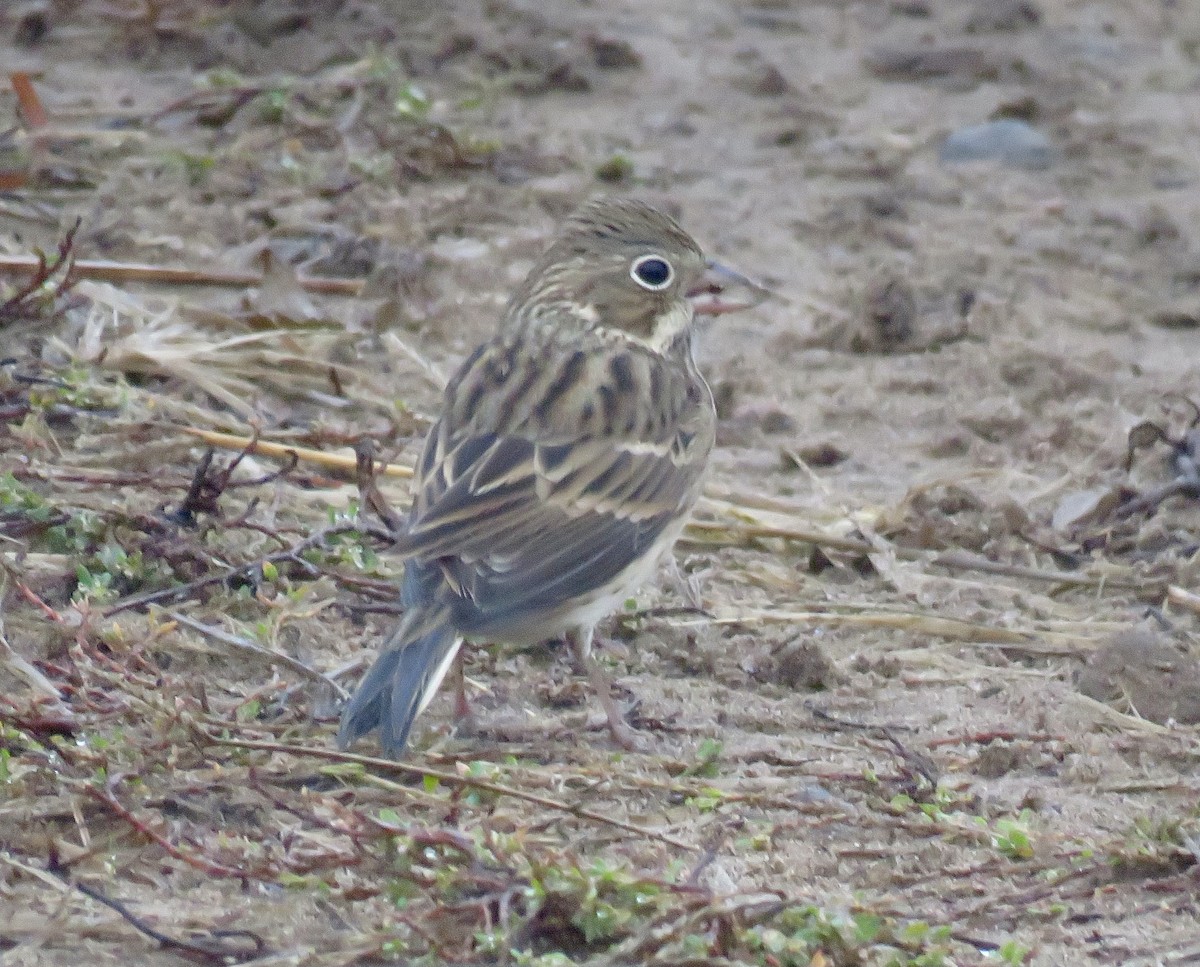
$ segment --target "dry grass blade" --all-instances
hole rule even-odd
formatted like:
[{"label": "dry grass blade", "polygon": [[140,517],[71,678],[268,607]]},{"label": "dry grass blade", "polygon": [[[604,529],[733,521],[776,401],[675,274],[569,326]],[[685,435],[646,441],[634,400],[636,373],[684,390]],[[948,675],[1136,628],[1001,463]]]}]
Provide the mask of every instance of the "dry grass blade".
[{"label": "dry grass blade", "polygon": [[688,526],[688,536],[703,542],[723,544],[742,544],[755,539],[776,538],[823,546],[836,550],[858,553],[867,553],[875,548],[861,539],[843,537],[809,526],[795,519],[785,522],[764,520],[755,517],[751,509],[739,506],[730,502],[704,499],[700,506],[721,515],[722,521],[694,520]]},{"label": "dry grass blade", "polygon": [[30,686],[50,701],[55,714],[69,718],[72,713],[64,703],[59,689],[31,662],[12,648],[5,634],[3,606],[11,575],[8,562],[0,562],[0,667],[6,667],[12,672],[26,681]]},{"label": "dry grass blade", "polygon": [[1200,616],[1200,594],[1172,585],[1167,588],[1167,598],[1170,603],[1194,613]]},{"label": "dry grass blade", "polygon": [[709,625],[821,624],[832,626],[854,626],[908,631],[914,634],[955,640],[1020,645],[1033,641],[1045,632],[1013,630],[941,615],[912,611],[883,610],[873,605],[839,605],[837,609],[804,610],[783,608],[755,610],[738,610],[697,618],[665,619],[668,625],[683,628]]},{"label": "dry grass blade", "polygon": [[175,611],[167,611],[163,613],[171,620],[197,631],[204,636],[227,645],[238,650],[263,658],[269,663],[286,667],[309,679],[329,687],[341,699],[348,699],[349,693],[330,677],[319,672],[297,659],[285,653],[264,647],[242,637],[234,635]]},{"label": "dry grass blade", "polygon": [[[870,554],[880,550],[876,544],[858,537],[847,537],[807,525],[804,508],[751,494],[740,497],[725,488],[710,487],[701,506],[721,516],[724,520],[691,522],[687,533],[709,543],[740,544],[754,540],[771,538],[808,543],[849,553]],[[1105,574],[1086,574],[1017,565],[995,561],[963,551],[945,552],[888,544],[888,550],[899,558],[955,571],[972,571],[1070,586],[1119,589],[1151,592],[1155,589],[1144,580]]]},{"label": "dry grass blade", "polygon": [[[215,286],[228,288],[243,289],[263,285],[264,278],[260,273],[207,269],[174,268],[134,263],[121,263],[104,260],[77,260],[74,266],[79,278],[107,282],[125,283],[137,282],[179,286]],[[359,296],[364,282],[356,279],[313,277],[297,277],[297,284],[307,292],[326,295]],[[0,271],[15,274],[32,274],[38,269],[38,260],[31,256],[0,256]]]},{"label": "dry grass blade", "polygon": [[1167,726],[1133,715],[1121,712],[1111,706],[1085,695],[1073,692],[1069,694],[1072,701],[1082,709],[1093,714],[1097,720],[1114,727],[1130,731],[1161,735],[1170,735],[1173,730]]},{"label": "dry grass blade", "polygon": [[174,300],[146,300],[106,285],[83,283],[76,290],[90,299],[91,306],[78,332],[70,343],[59,336],[54,341],[64,353],[77,361],[128,374],[143,374],[176,379],[193,385],[247,419],[256,414],[251,401],[260,398],[265,387],[285,398],[331,391],[330,372],[335,369],[345,384],[353,383],[354,371],[328,361],[339,334],[306,328],[251,331],[230,316],[219,317],[230,331],[216,332],[212,313],[204,313],[203,322]]},{"label": "dry grass blade", "polygon": [[[802,516],[802,509],[781,501],[747,495],[742,503],[726,488],[710,487],[700,506],[722,516],[722,520],[691,520],[684,535],[698,543],[739,546],[758,539],[782,539],[815,545],[849,553],[870,554],[879,550],[876,544],[858,537],[847,537],[808,525]],[[973,571],[1068,586],[1133,590],[1148,594],[1157,593],[1152,582],[1106,574],[1084,574],[1009,564],[961,551],[941,553],[889,544],[889,550],[899,558],[955,571]],[[353,473],[356,458],[264,441],[244,436],[181,426],[182,431],[199,437],[212,446],[232,450],[241,450],[279,458],[295,458],[331,469]],[[379,466],[378,472],[386,476],[412,478],[412,468],[398,463]],[[1178,603],[1187,608],[1198,607],[1177,593]]]},{"label": "dry grass blade", "polygon": [[17,100],[22,120],[27,128],[34,130],[45,128],[49,122],[47,113],[33,85],[30,75],[23,71],[15,71],[10,76],[10,81]]},{"label": "dry grass blade", "polygon": [[[930,563],[949,570],[972,571],[1070,586],[1101,588],[1106,586],[1120,590],[1152,591],[1153,585],[1149,582],[1105,575],[1081,574],[1016,565],[993,561],[967,552],[948,552],[935,554],[929,558]],[[915,554],[909,555],[906,549],[900,548],[897,554],[916,558]]]},{"label": "dry grass blade", "polygon": [[650,829],[582,807],[476,777],[415,765],[406,762],[341,752],[336,750],[254,740],[218,738],[205,733],[200,736],[202,741],[222,746],[257,750],[291,755],[302,758],[316,758],[339,763],[354,764],[380,772],[395,772],[420,778],[432,778],[449,785],[475,789],[496,795],[505,796],[660,842],[684,850],[693,851],[694,845],[654,829]]},{"label": "dry grass blade", "polygon": [[415,363],[430,385],[439,391],[443,389],[448,381],[442,369],[413,347],[406,341],[401,339],[396,333],[389,331],[382,335],[383,342],[395,350],[402,356]]},{"label": "dry grass blade", "polygon": [[[182,431],[197,437],[213,447],[222,449],[235,450],[281,459],[296,459],[332,470],[353,474],[356,468],[358,458],[354,455],[343,456],[313,449],[272,442],[238,435],[187,427],[179,427]],[[375,463],[375,473],[406,479],[413,477],[413,470],[405,465]]]}]

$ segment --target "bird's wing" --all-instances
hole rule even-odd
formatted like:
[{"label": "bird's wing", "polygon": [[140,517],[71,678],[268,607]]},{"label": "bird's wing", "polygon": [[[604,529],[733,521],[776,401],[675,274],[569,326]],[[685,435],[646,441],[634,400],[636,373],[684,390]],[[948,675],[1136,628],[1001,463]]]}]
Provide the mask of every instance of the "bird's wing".
[{"label": "bird's wing", "polygon": [[[418,492],[407,534],[399,541],[398,551],[427,561],[438,560],[448,584],[466,606],[459,620],[484,632],[521,617],[530,618],[604,586],[650,549],[691,507],[711,442],[711,413],[697,394],[677,393],[653,413],[629,404],[644,398],[647,387],[629,386],[630,373],[618,367],[620,394],[611,419],[601,418],[586,429],[568,404],[556,419],[536,420],[518,400],[499,413],[491,430],[474,418],[461,427],[453,426],[453,400],[446,405],[442,422],[432,430],[418,472]],[[592,397],[618,392],[602,380],[585,388]],[[632,367],[633,379],[649,375],[651,363]],[[654,378],[660,387],[671,381],[657,373]],[[592,372],[609,373],[612,367],[593,367]]]}]

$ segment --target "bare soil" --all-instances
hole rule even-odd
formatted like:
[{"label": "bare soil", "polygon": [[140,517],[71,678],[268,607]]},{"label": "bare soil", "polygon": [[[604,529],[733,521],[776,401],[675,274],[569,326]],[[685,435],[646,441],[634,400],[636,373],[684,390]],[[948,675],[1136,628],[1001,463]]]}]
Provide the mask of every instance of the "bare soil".
[{"label": "bare soil", "polygon": [[[83,0],[0,10],[0,64],[31,74],[50,125],[32,130],[9,89],[0,93],[0,169],[25,175],[0,201],[0,242],[8,255],[53,248],[78,216],[77,258],[270,273],[258,288],[83,282],[60,297],[36,293],[0,324],[0,964],[368,961],[495,962],[506,945],[598,963],[1200,964],[1200,514],[1192,424],[1200,390],[1200,9],[1163,0],[519,2],[105,3]],[[315,679],[369,653],[386,630],[398,567],[371,536],[354,531],[292,553],[320,528],[353,524],[353,473],[254,455],[181,509],[205,447],[180,427],[250,434],[338,454],[365,436],[399,465],[412,459],[446,373],[484,333],[563,213],[600,190],[633,194],[668,206],[711,253],[770,284],[779,297],[709,328],[702,354],[723,418],[708,499],[660,582],[605,628],[599,648],[643,732],[644,751],[620,754],[563,649],[477,650],[468,666],[478,728],[454,733],[448,698],[427,711],[410,766],[442,772],[440,781],[331,755],[335,692]],[[940,162],[938,147],[949,132],[1000,117],[1026,119],[1054,148],[1047,167]],[[157,943],[66,880],[115,898],[166,935],[208,947],[199,952]],[[302,291],[292,266],[311,276],[370,279],[360,299]]]}]

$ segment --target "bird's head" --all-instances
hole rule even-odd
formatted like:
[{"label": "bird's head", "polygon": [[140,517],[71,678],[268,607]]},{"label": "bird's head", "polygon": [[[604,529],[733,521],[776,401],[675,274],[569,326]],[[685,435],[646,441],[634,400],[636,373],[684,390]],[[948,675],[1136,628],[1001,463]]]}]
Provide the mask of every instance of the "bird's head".
[{"label": "bird's head", "polygon": [[509,304],[509,317],[518,323],[551,316],[587,327],[620,332],[662,352],[689,332],[695,312],[713,312],[711,297],[740,276],[706,260],[697,242],[670,217],[644,203],[628,199],[602,198],[585,204],[566,220],[560,233],[535,266]]}]

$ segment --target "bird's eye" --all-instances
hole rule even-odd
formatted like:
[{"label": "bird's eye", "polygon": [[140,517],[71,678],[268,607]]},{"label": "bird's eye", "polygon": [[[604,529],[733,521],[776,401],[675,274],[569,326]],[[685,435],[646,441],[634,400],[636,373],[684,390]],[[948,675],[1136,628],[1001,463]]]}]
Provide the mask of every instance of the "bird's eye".
[{"label": "bird's eye", "polygon": [[651,291],[660,291],[669,286],[673,279],[674,273],[671,264],[661,256],[655,255],[643,255],[634,260],[630,269],[630,273],[635,282],[644,288]]}]

